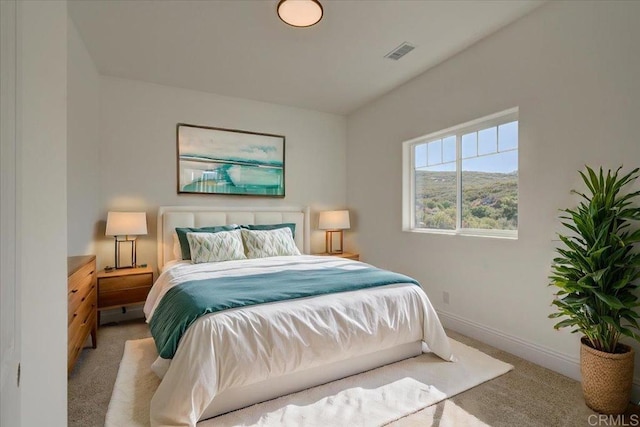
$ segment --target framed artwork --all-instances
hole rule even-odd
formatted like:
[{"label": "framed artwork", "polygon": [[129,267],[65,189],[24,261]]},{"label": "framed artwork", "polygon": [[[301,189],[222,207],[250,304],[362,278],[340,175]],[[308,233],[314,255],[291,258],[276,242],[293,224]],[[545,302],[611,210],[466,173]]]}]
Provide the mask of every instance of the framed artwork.
[{"label": "framed artwork", "polygon": [[285,136],[210,127],[182,124],[177,124],[177,133],[178,193],[241,195],[279,197],[285,197],[284,159],[285,155]]}]

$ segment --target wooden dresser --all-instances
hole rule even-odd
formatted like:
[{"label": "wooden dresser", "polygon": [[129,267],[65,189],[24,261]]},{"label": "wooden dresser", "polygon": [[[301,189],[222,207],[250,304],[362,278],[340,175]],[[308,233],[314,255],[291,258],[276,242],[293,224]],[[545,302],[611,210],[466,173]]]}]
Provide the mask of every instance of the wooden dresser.
[{"label": "wooden dresser", "polygon": [[94,255],[68,257],[68,372],[71,372],[89,333],[92,339],[92,347],[96,349],[97,343],[97,292],[96,269],[96,259]]}]

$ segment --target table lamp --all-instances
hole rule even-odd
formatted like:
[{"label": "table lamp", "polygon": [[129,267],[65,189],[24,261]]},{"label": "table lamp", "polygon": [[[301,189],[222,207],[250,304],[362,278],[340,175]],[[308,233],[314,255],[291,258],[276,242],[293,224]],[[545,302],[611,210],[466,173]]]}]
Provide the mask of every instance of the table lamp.
[{"label": "table lamp", "polygon": [[[139,235],[147,235],[146,212],[108,212],[105,235],[115,237],[115,269],[136,267],[136,237]],[[121,245],[129,245],[130,255],[125,257],[121,249]]]},{"label": "table lamp", "polygon": [[[326,252],[329,254],[339,254],[343,253],[343,230],[350,228],[349,210],[338,210],[336,211],[326,211],[320,212],[319,221],[319,229],[326,230]],[[333,245],[334,235],[336,232],[339,236],[340,245],[339,248],[334,250]]]}]

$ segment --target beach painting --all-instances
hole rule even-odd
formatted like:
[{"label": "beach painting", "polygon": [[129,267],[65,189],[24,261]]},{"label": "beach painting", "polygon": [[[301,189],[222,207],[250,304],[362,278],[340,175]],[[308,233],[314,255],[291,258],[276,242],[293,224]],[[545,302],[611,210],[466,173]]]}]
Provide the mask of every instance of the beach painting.
[{"label": "beach painting", "polygon": [[178,193],[241,195],[281,197],[285,197],[284,162],[285,136],[183,124],[177,124],[178,177]]}]

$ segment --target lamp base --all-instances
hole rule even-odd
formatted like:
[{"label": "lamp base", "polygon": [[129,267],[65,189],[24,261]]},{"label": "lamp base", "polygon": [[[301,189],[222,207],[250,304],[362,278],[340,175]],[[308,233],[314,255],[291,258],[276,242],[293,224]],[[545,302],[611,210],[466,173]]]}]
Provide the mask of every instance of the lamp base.
[{"label": "lamp base", "polygon": [[[115,269],[121,269],[132,268],[136,267],[136,239],[118,239],[116,236],[115,243]],[[122,245],[129,245],[129,247],[126,247],[124,251],[120,250]]]},{"label": "lamp base", "polygon": [[[326,230],[326,253],[331,254],[343,254],[343,230]],[[333,244],[334,238],[333,236],[336,232],[339,236],[339,240],[340,244],[339,249],[334,249]]]}]

